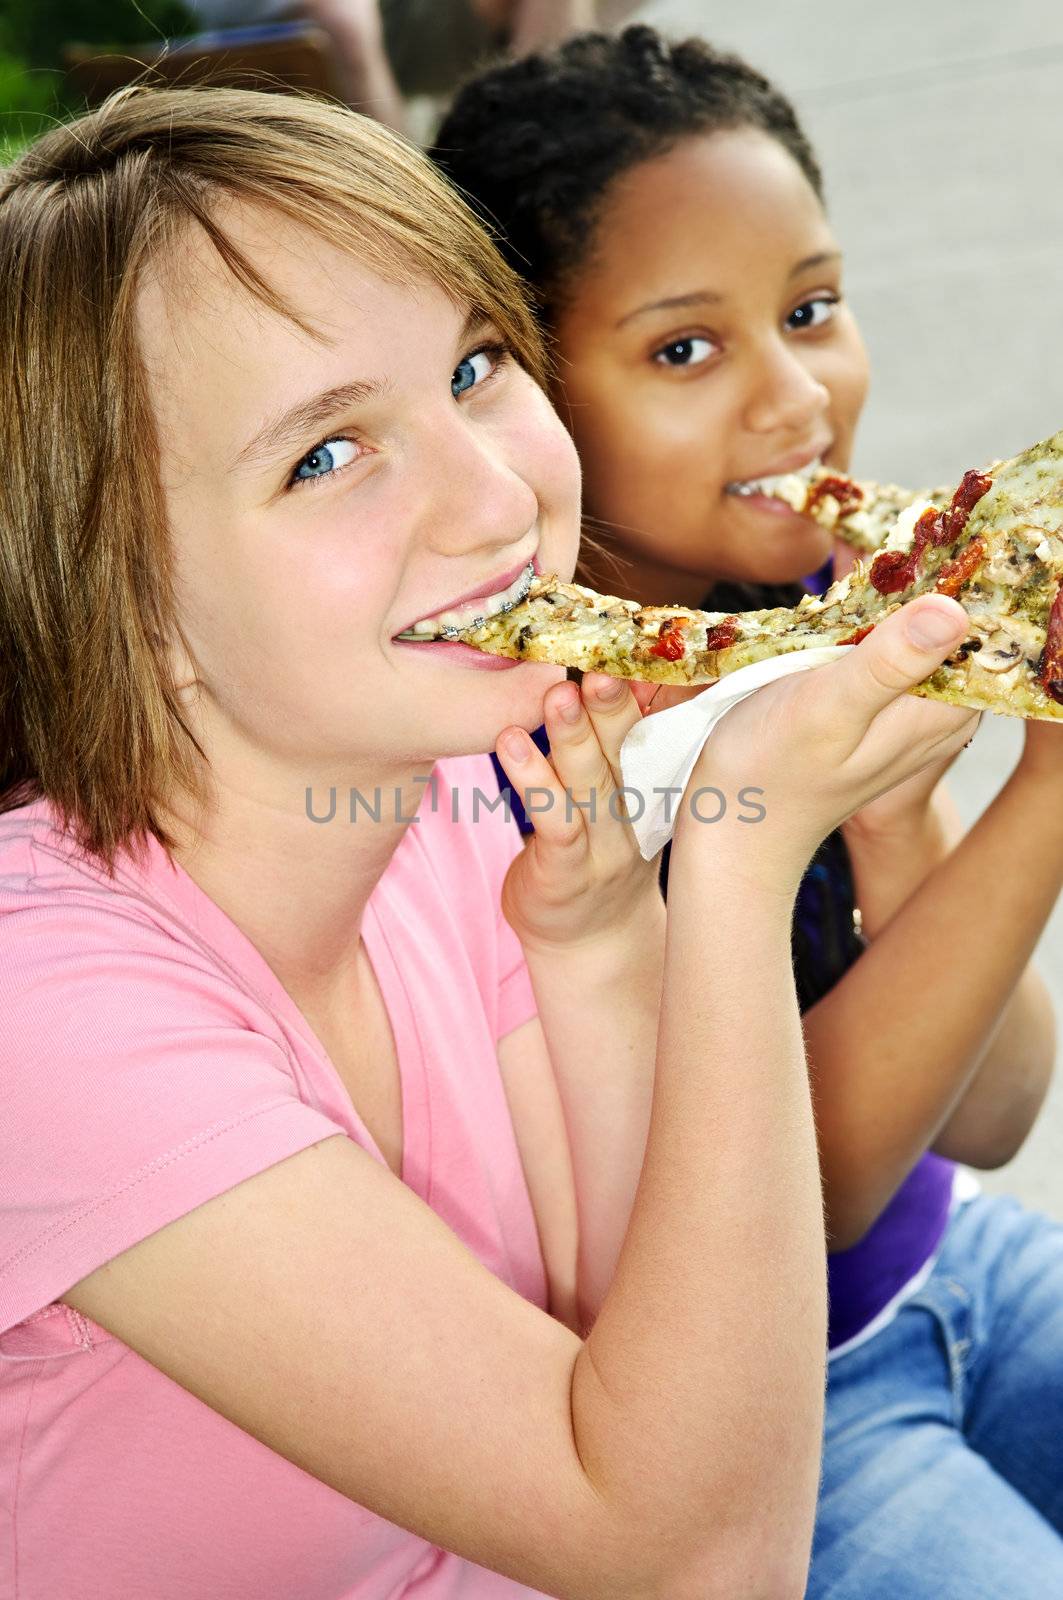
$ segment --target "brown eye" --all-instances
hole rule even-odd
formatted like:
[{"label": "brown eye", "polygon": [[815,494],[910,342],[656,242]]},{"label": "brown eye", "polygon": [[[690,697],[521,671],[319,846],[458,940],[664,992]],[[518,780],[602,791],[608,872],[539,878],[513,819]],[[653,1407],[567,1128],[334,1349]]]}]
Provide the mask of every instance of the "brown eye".
[{"label": "brown eye", "polygon": [[687,338],[671,341],[654,353],[654,360],[662,364],[679,367],[696,365],[706,360],[716,348],[707,338],[691,336]]},{"label": "brown eye", "polygon": [[820,296],[803,303],[792,311],[787,319],[787,327],[796,330],[802,330],[822,325],[830,320],[838,303],[838,298],[830,296]]}]

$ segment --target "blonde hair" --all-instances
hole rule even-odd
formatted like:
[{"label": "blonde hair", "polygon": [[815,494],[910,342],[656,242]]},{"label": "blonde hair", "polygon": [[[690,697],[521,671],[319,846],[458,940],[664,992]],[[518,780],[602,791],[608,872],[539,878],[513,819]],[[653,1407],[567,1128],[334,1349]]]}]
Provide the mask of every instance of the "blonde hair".
[{"label": "blonde hair", "polygon": [[115,852],[152,833],[170,849],[158,802],[171,785],[197,795],[206,771],[205,755],[185,723],[168,667],[167,642],[178,634],[155,432],[135,336],[135,300],[142,273],[189,225],[199,225],[242,286],[276,311],[300,321],[227,237],[217,218],[217,201],[229,197],[274,208],[396,281],[430,277],[460,305],[485,314],[540,384],[545,379],[543,351],[519,283],[467,206],[418,151],[367,118],[322,101],[242,90],[133,88],[121,91],[92,113],[49,132],[0,175],[0,461],[0,812],[45,797],[81,846],[113,869]]}]

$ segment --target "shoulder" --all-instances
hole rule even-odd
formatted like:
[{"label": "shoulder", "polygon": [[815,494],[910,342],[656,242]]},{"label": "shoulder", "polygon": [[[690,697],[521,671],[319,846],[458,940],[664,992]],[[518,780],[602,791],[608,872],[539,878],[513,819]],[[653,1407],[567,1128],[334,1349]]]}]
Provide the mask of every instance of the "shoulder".
[{"label": "shoulder", "polygon": [[163,1025],[168,1017],[190,1019],[194,1013],[274,1034],[269,1010],[254,983],[198,925],[193,908],[168,892],[169,881],[178,881],[164,849],[152,839],[144,857],[120,852],[113,873],[78,849],[44,801],[0,815],[0,987],[6,1022],[0,1056],[10,1061],[21,1030],[21,1048],[54,1051],[72,1043],[90,1008],[98,1043]]}]

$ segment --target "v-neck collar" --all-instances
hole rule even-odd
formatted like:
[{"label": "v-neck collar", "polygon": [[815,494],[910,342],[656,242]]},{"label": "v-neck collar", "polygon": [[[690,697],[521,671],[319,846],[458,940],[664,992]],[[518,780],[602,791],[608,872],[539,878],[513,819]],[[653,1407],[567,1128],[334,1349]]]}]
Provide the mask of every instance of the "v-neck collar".
[{"label": "v-neck collar", "polygon": [[[118,876],[133,879],[170,903],[181,920],[246,992],[292,1027],[325,1064],[348,1112],[359,1143],[389,1170],[388,1163],[361,1116],[321,1040],[258,949],[233,920],[166,851],[153,835],[148,835],[146,869],[128,854],[118,869]],[[430,1143],[428,1089],[424,1049],[411,1002],[379,908],[386,901],[389,866],[366,904],[361,934],[392,1030],[399,1076],[402,1113],[401,1180],[428,1202],[430,1186]]]}]

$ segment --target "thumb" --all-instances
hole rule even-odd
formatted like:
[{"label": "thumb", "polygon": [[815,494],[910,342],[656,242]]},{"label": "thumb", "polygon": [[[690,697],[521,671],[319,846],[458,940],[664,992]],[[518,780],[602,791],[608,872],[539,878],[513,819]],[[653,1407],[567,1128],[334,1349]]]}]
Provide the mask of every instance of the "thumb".
[{"label": "thumb", "polygon": [[702,693],[708,688],[715,687],[715,684],[672,685],[632,680],[630,686],[640,710],[643,716],[651,715],[681,703]]},{"label": "thumb", "polygon": [[845,694],[873,716],[900,696],[926,679],[955,649],[968,632],[969,622],[965,610],[955,601],[942,595],[928,595],[910,602],[880,624],[842,663],[849,670]]}]

